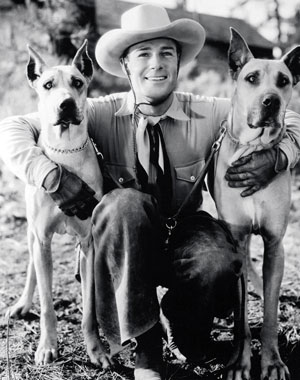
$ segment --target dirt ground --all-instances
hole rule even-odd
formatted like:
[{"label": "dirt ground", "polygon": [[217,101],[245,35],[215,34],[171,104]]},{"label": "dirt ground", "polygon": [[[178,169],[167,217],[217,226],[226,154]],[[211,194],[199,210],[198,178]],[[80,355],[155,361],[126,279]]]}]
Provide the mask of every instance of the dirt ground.
[{"label": "dirt ground", "polygon": [[[7,339],[7,323],[4,316],[6,311],[19,297],[25,284],[26,270],[28,255],[27,251],[25,207],[23,199],[23,185],[4,170],[0,178],[0,351],[0,379],[62,380],[97,379],[133,379],[133,351],[129,348],[117,357],[117,364],[114,370],[105,373],[91,365],[85,352],[80,326],[81,316],[81,303],[80,286],[74,278],[75,261],[74,242],[68,237],[56,237],[53,244],[54,266],[54,277],[53,296],[58,319],[59,347],[59,358],[55,363],[49,366],[36,367],[34,363],[34,353],[39,337],[39,310],[38,295],[35,296],[32,312],[26,320],[11,321],[9,328],[9,339]],[[300,242],[300,177],[293,177],[293,198],[288,229],[284,241],[286,256],[285,273],[281,289],[279,323],[279,342],[282,357],[289,367],[293,380],[300,379],[300,270],[300,256],[299,252]],[[190,363],[184,364],[177,361],[165,346],[166,378],[171,380],[188,379],[221,379],[222,369],[230,354],[232,346],[231,320],[227,319],[219,324],[212,334],[212,341],[207,361],[198,365]],[[253,337],[253,363],[252,380],[259,379],[259,336],[262,315],[261,302],[256,296],[250,296],[249,320]],[[261,268],[262,248],[260,240],[255,238],[252,247],[252,253],[258,268]]]}]

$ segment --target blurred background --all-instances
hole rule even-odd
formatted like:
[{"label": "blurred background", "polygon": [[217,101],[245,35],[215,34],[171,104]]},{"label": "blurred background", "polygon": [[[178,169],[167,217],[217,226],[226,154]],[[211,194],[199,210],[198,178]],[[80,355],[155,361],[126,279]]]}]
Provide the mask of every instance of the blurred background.
[{"label": "blurred background", "polygon": [[[31,44],[49,64],[70,62],[76,51],[85,38],[88,38],[90,55],[94,59],[94,49],[97,38],[108,30],[119,27],[120,15],[129,8],[139,3],[151,2],[160,4],[166,7],[172,20],[182,17],[192,18],[200,22],[206,30],[207,34],[205,47],[196,60],[182,70],[177,89],[201,94],[226,97],[231,95],[232,85],[228,74],[227,55],[229,36],[229,27],[233,26],[245,37],[255,57],[278,58],[296,44],[300,44],[300,2],[295,0],[167,0],[134,1],[106,0],[0,0],[0,103],[0,119],[10,115],[27,113],[36,109],[36,94],[28,85],[25,76],[25,69],[28,57],[26,45]],[[128,89],[127,81],[113,77],[103,72],[95,63],[95,76],[90,88],[90,96],[97,96]],[[300,85],[295,87],[290,108],[300,112]]]}]

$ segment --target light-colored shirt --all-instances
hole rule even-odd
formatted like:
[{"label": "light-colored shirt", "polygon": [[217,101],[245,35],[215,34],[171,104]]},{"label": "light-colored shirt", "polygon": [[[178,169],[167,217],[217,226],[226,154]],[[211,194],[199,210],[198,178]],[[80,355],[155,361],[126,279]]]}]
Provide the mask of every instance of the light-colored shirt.
[{"label": "light-colored shirt", "polygon": [[[186,197],[198,177],[209,154],[212,145],[218,133],[222,121],[226,119],[230,106],[230,100],[212,97],[206,97],[185,93],[176,92],[170,107],[163,117],[160,123],[171,167],[173,188],[173,210],[177,209]],[[140,189],[136,171],[136,154],[135,127],[131,120],[134,106],[132,94],[131,92],[114,94],[98,98],[88,99],[88,123],[89,133],[102,153],[111,175],[125,187]],[[40,124],[38,114],[34,113],[26,115],[8,118],[0,123],[0,155],[9,168],[22,180],[35,186],[41,187],[46,176],[56,166],[44,154],[41,148],[36,145],[40,130]],[[292,111],[287,111],[285,119],[287,131],[280,145],[288,160],[288,167],[294,167],[298,160],[300,149],[300,116]],[[202,197],[199,191],[198,205],[202,203]]]}]

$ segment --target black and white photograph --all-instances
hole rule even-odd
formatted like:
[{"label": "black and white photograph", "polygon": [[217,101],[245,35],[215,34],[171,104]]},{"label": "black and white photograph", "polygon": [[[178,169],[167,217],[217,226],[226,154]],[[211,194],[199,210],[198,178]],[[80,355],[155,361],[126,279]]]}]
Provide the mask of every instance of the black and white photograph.
[{"label": "black and white photograph", "polygon": [[300,5],[299,0],[0,0],[0,380],[300,380]]}]

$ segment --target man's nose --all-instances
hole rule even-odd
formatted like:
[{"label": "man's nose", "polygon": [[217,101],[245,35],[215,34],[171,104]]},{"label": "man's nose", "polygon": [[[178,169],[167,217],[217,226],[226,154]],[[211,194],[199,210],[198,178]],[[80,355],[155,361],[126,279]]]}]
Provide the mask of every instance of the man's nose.
[{"label": "man's nose", "polygon": [[156,69],[162,68],[162,60],[159,54],[154,54],[151,56],[150,63],[151,68]]}]

